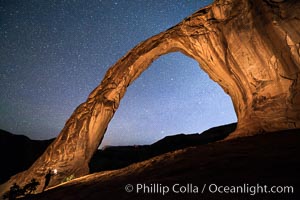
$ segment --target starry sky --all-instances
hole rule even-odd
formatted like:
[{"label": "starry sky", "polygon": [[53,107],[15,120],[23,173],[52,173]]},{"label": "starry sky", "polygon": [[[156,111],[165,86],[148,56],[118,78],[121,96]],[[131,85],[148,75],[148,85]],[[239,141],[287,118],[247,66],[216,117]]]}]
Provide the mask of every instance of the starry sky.
[{"label": "starry sky", "polygon": [[[46,139],[56,137],[74,110],[80,103],[84,102],[91,91],[100,83],[108,68],[112,65],[128,51],[142,41],[173,26],[200,8],[212,2],[207,0],[50,0],[0,0],[0,128],[16,134],[23,134],[33,139]],[[121,104],[109,126],[104,139],[102,145],[119,145],[150,144],[168,135],[183,133],[193,133],[200,132],[215,126],[235,122],[236,117],[230,97],[200,69],[197,62],[179,53],[173,53],[164,56],[155,61],[129,88]]]}]

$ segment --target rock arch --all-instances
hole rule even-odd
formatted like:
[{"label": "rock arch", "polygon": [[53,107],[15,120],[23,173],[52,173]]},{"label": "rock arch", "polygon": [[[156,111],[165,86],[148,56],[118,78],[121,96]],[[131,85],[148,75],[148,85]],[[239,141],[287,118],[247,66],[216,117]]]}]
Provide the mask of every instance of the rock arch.
[{"label": "rock arch", "polygon": [[217,0],[211,5],[201,9],[175,26],[139,44],[118,61],[109,69],[100,85],[90,94],[87,100],[76,109],[55,141],[49,146],[45,152],[28,170],[13,177],[5,184],[1,186],[0,191],[6,191],[12,183],[16,182],[21,185],[34,178],[38,179],[41,183],[40,191],[44,181],[44,177],[49,168],[58,170],[58,174],[51,180],[50,185],[57,185],[66,177],[73,174],[77,177],[88,173],[88,163],[94,152],[100,144],[107,127],[128,87],[156,58],[170,52],[179,51],[199,62],[205,72],[209,74],[210,78],[218,83],[231,98],[238,118],[238,126],[236,131],[228,137],[232,138],[256,134],[265,131],[269,132],[283,129],[300,128],[300,51],[299,47],[300,43],[300,2],[296,0],[277,1],[267,0]]}]

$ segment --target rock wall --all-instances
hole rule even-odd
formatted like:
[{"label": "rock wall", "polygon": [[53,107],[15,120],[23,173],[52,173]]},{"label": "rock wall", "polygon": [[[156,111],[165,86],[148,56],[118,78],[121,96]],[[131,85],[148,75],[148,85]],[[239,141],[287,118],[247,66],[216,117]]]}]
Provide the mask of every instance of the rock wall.
[{"label": "rock wall", "polygon": [[118,61],[109,69],[100,85],[90,94],[87,100],[76,109],[57,138],[44,153],[28,170],[13,177],[5,184],[0,187],[1,192],[6,191],[15,182],[22,185],[34,178],[38,179],[41,184],[38,191],[41,191],[45,180],[45,175],[49,169],[57,169],[59,174],[52,176],[49,186],[57,185],[65,178],[71,175],[78,177],[88,173],[88,163],[103,138],[107,127],[128,87],[158,57],[167,53],[178,51],[198,61],[202,69],[231,96],[238,119],[238,125],[236,131],[231,134],[228,139],[285,129],[300,128],[300,20],[300,2],[296,0],[217,0],[211,5],[201,9],[175,26],[139,44]]}]

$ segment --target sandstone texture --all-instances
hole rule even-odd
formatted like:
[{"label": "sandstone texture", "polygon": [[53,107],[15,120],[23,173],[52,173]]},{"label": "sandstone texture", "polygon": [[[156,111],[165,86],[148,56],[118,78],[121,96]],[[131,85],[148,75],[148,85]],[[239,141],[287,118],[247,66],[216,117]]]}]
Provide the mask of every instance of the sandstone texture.
[{"label": "sandstone texture", "polygon": [[59,183],[66,177],[72,175],[78,177],[89,173],[88,164],[93,154],[101,142],[109,123],[117,109],[121,100],[127,89],[152,62],[160,56],[172,52],[178,51],[198,61],[201,68],[230,95],[238,118],[237,130],[228,137],[232,138],[252,135],[263,132],[271,132],[279,130],[300,128],[300,2],[296,0],[217,0],[211,5],[199,10],[175,26],[146,40],[135,47],[119,60],[109,69],[100,85],[90,94],[87,100],[76,109],[55,141],[49,146],[45,152],[28,170],[16,175],[0,188],[1,192],[6,191],[15,182],[22,185],[34,178],[41,182],[40,192],[45,181],[45,175],[49,169],[57,169],[58,174],[52,177],[49,185],[55,185]]}]

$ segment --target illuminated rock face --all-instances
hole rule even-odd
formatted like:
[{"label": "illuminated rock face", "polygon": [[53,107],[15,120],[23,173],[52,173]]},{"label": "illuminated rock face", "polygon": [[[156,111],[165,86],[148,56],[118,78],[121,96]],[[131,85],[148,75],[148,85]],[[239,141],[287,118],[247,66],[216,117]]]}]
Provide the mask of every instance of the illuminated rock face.
[{"label": "illuminated rock face", "polygon": [[39,191],[42,189],[48,169],[58,169],[58,174],[52,177],[49,185],[55,185],[59,183],[66,177],[73,175],[77,177],[88,173],[88,164],[94,152],[101,142],[107,127],[128,87],[158,57],[171,52],[178,51],[198,61],[202,69],[231,96],[238,119],[238,126],[236,131],[228,137],[231,138],[251,135],[266,131],[269,132],[284,129],[300,128],[300,20],[299,16],[300,10],[300,2],[296,0],[264,0],[220,0],[205,8],[198,11],[175,26],[139,44],[113,65],[108,71],[100,85],[90,94],[87,100],[76,109],[57,138],[40,158],[34,163],[30,169],[11,178],[9,182],[1,186],[1,191],[7,190],[14,182],[22,185],[36,177],[41,184]]}]

